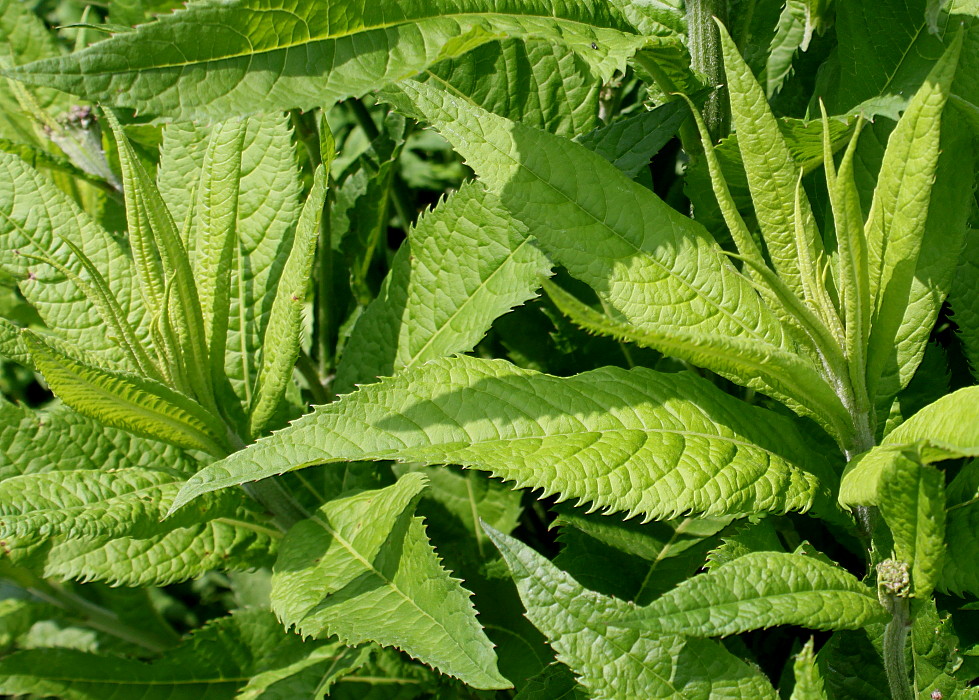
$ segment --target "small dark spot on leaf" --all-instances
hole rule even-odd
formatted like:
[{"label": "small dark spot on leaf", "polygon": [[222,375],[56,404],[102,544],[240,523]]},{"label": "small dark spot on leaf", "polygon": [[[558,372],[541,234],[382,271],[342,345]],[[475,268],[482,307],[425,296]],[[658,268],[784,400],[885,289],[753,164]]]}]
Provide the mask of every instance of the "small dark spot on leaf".
[{"label": "small dark spot on leaf", "polygon": [[593,42],[590,45],[592,49],[597,50],[598,50],[599,47],[598,47],[597,43]]},{"label": "small dark spot on leaf", "polygon": [[296,295],[294,293],[291,297],[293,302],[298,301],[299,301],[299,297]]}]

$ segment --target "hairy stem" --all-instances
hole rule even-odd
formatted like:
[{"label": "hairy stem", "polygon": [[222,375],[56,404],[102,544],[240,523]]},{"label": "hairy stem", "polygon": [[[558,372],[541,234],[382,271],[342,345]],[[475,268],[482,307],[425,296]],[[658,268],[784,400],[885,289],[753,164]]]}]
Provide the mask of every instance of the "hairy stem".
[{"label": "hairy stem", "polygon": [[[727,0],[687,0],[686,7],[691,63],[691,68],[704,75],[708,86],[717,89],[724,81],[724,76],[719,33],[714,18],[727,23]],[[704,105],[703,116],[712,140],[716,142],[730,133],[730,106],[726,92],[715,89]]]},{"label": "hairy stem", "polygon": [[883,639],[883,654],[885,669],[891,694],[893,700],[913,700],[913,694],[910,683],[905,651],[907,639],[911,624],[909,610],[909,601],[906,597],[889,596],[893,617],[886,627]]}]

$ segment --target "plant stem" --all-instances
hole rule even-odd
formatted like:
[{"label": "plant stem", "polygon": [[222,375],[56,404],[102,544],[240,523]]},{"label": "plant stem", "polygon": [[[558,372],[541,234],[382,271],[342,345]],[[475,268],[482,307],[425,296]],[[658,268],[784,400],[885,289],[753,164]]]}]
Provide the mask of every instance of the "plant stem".
[{"label": "plant stem", "polygon": [[301,350],[297,360],[297,368],[304,378],[309,386],[313,399],[316,404],[322,404],[329,403],[332,397],[325,387],[315,366],[311,358]]},{"label": "plant stem", "polygon": [[905,649],[908,635],[911,625],[909,611],[909,599],[904,597],[889,596],[892,617],[885,630],[883,640],[883,658],[889,686],[893,700],[913,700],[913,694],[910,684]]},{"label": "plant stem", "polygon": [[[242,484],[242,488],[248,495],[259,503],[271,514],[273,523],[284,533],[297,523],[309,517],[309,515],[299,502],[291,495],[275,477],[269,477],[258,481]],[[237,434],[232,434],[234,452],[245,449],[246,445]]]},{"label": "plant stem", "polygon": [[[686,5],[687,20],[692,69],[704,75],[709,87],[716,88],[724,82],[724,77],[719,34],[714,18],[726,23],[727,19],[727,0],[687,0]],[[715,143],[730,133],[730,106],[726,92],[715,89],[704,105],[703,116],[712,139]]]}]

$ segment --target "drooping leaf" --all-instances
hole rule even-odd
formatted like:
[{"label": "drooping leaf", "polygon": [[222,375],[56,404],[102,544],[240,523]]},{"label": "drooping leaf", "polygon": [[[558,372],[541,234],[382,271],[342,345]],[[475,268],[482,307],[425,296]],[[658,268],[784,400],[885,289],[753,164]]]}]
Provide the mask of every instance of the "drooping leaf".
[{"label": "drooping leaf", "polygon": [[300,337],[302,330],[302,313],[311,280],[311,273],[321,222],[326,191],[326,171],[321,167],[316,170],[312,188],[301,213],[292,248],[282,270],[282,274],[272,304],[263,344],[261,364],[259,368],[249,416],[249,434],[260,435],[274,415],[284,395],[300,350]]},{"label": "drooping leaf", "polygon": [[602,158],[577,145],[484,112],[421,83],[406,81],[400,87],[467,159],[512,215],[526,224],[549,257],[595,290],[621,327],[629,329],[629,338],[711,369],[735,381],[745,382],[805,410],[838,434],[845,434],[841,404],[807,359],[799,355],[777,319],[699,225],[676,212],[641,185],[631,182]]},{"label": "drooping leaf", "polygon": [[192,400],[157,382],[130,374],[89,365],[60,351],[29,331],[23,331],[23,338],[35,364],[57,395],[74,409],[107,425],[122,428],[143,436],[155,438],[181,447],[200,450],[216,455],[225,454],[225,430],[220,422]]},{"label": "drooping leaf", "polygon": [[174,502],[175,509],[200,494],[314,464],[350,460],[389,459],[437,464],[457,464],[483,469],[517,484],[588,501],[606,509],[669,518],[686,511],[715,515],[808,509],[819,491],[819,480],[808,468],[820,469],[791,421],[759,408],[746,405],[691,374],[662,374],[639,368],[627,372],[609,367],[562,379],[517,368],[505,362],[459,357],[436,360],[321,407],[288,428],[196,474]]},{"label": "drooping leaf", "polygon": [[719,696],[734,698],[777,698],[776,693],[762,674],[711,640],[686,639],[680,636],[646,634],[608,622],[615,615],[624,616],[636,609],[630,604],[586,590],[566,573],[517,540],[487,528],[487,532],[502,554],[516,582],[529,617],[548,638],[559,659],[573,670],[592,698],[603,699],[634,697],[704,698]]},{"label": "drooping leaf", "polygon": [[804,0],[788,0],[783,7],[770,45],[764,73],[765,96],[770,99],[779,91],[791,72],[793,60],[799,50],[807,50],[812,28],[807,26],[807,14]]},{"label": "drooping leaf", "polygon": [[[127,33],[118,34],[72,55],[9,69],[8,74],[33,84],[43,84],[116,105],[131,106],[144,113],[181,119],[216,118],[293,108],[308,109],[367,92],[416,73],[442,59],[456,57],[487,42],[507,38],[540,38],[567,44],[605,80],[643,45],[674,42],[672,38],[640,36],[619,13],[596,1],[570,4],[553,0],[496,3],[482,0],[366,4],[346,1],[324,12],[312,7],[299,10],[276,1],[273,5],[241,0],[229,5],[196,4]],[[266,31],[271,22],[277,31]]]},{"label": "drooping leaf", "polygon": [[497,671],[492,646],[478,625],[468,593],[442,567],[428,540],[421,520],[413,515],[415,500],[427,482],[421,474],[405,474],[395,485],[376,491],[367,491],[328,502],[312,517],[294,526],[285,538],[274,569],[271,594],[273,609],[288,628],[294,624],[303,636],[324,637],[335,635],[347,645],[370,641],[397,648],[477,688],[503,688],[511,686]]},{"label": "drooping leaf", "polygon": [[350,391],[355,383],[368,382],[446,355],[471,350],[498,316],[531,298],[550,268],[545,256],[527,239],[524,229],[479,184],[468,184],[418,220],[392,264],[392,270],[380,295],[357,321],[338,368],[335,384],[338,393]]},{"label": "drooping leaf", "polygon": [[[882,388],[893,393],[903,385],[880,387],[882,375],[900,373],[906,383],[913,371],[899,365],[896,351],[895,346],[905,314],[928,219],[928,206],[938,166],[942,113],[956,68],[961,45],[960,32],[910,104],[888,141],[866,226],[869,268],[870,291],[874,304],[867,357],[867,382],[871,397],[877,397]],[[939,245],[945,255],[954,255],[957,250],[947,248],[949,241]],[[918,362],[927,338],[919,340]],[[913,323],[919,324],[926,319],[915,318]],[[952,234],[961,241],[959,231]]]},{"label": "drooping leaf", "polygon": [[757,552],[744,555],[707,573],[693,577],[647,606],[639,608],[616,620],[616,624],[633,626],[659,634],[683,634],[700,637],[721,636],[783,624],[794,624],[814,629],[858,629],[869,623],[886,621],[890,616],[878,601],[876,591],[861,583],[842,568],[826,563],[818,558],[795,553]]}]

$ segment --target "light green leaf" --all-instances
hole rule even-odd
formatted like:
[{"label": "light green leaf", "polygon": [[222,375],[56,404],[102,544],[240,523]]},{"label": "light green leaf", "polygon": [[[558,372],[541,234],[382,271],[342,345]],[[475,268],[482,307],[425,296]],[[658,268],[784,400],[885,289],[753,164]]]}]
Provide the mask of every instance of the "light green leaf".
[{"label": "light green leaf", "polygon": [[[10,66],[27,63],[34,60],[59,56],[60,49],[54,35],[48,30],[39,16],[26,5],[16,0],[0,0],[0,66]],[[0,136],[22,143],[36,145],[40,141],[30,118],[23,114],[15,93],[6,80],[0,78]],[[67,106],[67,96],[51,90],[38,90],[36,94],[40,106],[57,112]]]},{"label": "light green leaf", "polygon": [[489,2],[485,0],[439,0],[363,3],[346,0],[331,6],[330,13],[313,6],[298,8],[278,0],[272,4],[241,0],[232,4],[195,4],[124,34],[118,34],[70,56],[10,69],[8,74],[22,80],[85,95],[106,103],[135,107],[139,112],[185,120],[299,108],[304,110],[362,94],[419,72],[442,59],[456,57],[485,43],[505,38],[538,38],[569,45],[603,79],[609,79],[640,46],[673,43],[674,38],[640,36],[620,14],[595,1],[572,3],[556,0]]},{"label": "light green leaf", "polygon": [[807,197],[803,194],[796,204],[796,195],[800,174],[768,104],[764,92],[741,57],[733,41],[724,28],[720,26],[721,44],[731,105],[732,122],[736,132],[760,229],[775,270],[793,293],[816,312],[830,330],[835,332],[839,323],[818,269],[824,254],[822,244]]},{"label": "light green leaf", "polygon": [[492,115],[424,84],[405,81],[400,87],[457,148],[514,217],[526,224],[549,257],[595,289],[615,320],[647,344],[804,407],[839,435],[849,430],[842,406],[808,359],[799,356],[780,323],[701,226],[669,207],[646,188],[627,179],[604,159],[573,143]]},{"label": "light green leaf", "polygon": [[890,616],[878,601],[876,592],[860,582],[844,570],[814,557],[794,553],[754,552],[740,557],[707,573],[693,577],[649,605],[615,619],[614,624],[633,626],[656,633],[684,634],[699,637],[722,636],[779,625],[790,624],[825,630],[858,629],[869,623],[886,621]]},{"label": "light green leaf", "polygon": [[[122,173],[130,235],[144,302],[153,314],[167,314],[172,323],[179,342],[183,373],[188,381],[188,387],[206,408],[218,413],[212,383],[201,306],[196,284],[186,249],[156,184],[148,175],[114,114],[109,110],[104,110],[105,115],[115,137]],[[172,285],[172,298],[166,300],[168,285]]]},{"label": "light green leaf", "polygon": [[23,337],[37,368],[58,396],[74,409],[107,425],[122,428],[143,436],[159,439],[181,447],[202,450],[213,455],[228,454],[224,447],[225,433],[223,426],[217,419],[191,400],[160,383],[123,372],[92,366],[65,354],[29,331],[23,331]]},{"label": "light green leaf", "polygon": [[[135,281],[130,253],[123,242],[107,233],[80,210],[75,202],[52,182],[15,156],[0,152],[0,168],[5,174],[0,183],[0,264],[20,280],[19,287],[25,298],[35,307],[49,329],[68,342],[84,351],[95,354],[106,362],[126,366],[126,355],[113,339],[107,337],[105,325],[96,308],[74,282],[56,269],[38,262],[37,258],[56,261],[80,277],[85,274],[82,262],[69,249],[64,240],[71,240],[101,273],[109,290],[133,328],[140,329],[146,316]],[[145,331],[136,330],[141,343],[146,341]]]},{"label": "light green leaf", "polygon": [[408,240],[399,251],[381,293],[357,321],[337,370],[335,385],[337,393],[349,392],[356,383],[369,382],[439,357],[471,350],[497,317],[533,297],[541,281],[549,272],[549,262],[527,237],[525,228],[511,218],[495,198],[477,184],[466,184],[432,211],[423,215],[409,232]]},{"label": "light green leaf", "polygon": [[327,171],[321,166],[315,172],[313,186],[301,213],[292,247],[286,260],[271,308],[262,351],[262,358],[250,407],[249,430],[250,435],[260,435],[274,416],[289,383],[300,348],[300,336],[303,324],[302,313],[309,287],[326,194]]},{"label": "light green leaf", "polygon": [[[273,114],[253,117],[244,121],[245,133],[241,150],[240,182],[237,199],[236,234],[231,282],[230,307],[224,370],[241,402],[247,405],[250,401],[275,289],[294,236],[295,224],[300,214],[299,185],[295,149],[287,115]],[[164,128],[158,176],[159,189],[179,228],[186,228],[189,210],[187,183],[199,181],[212,130],[219,128],[187,124],[171,124]],[[186,241],[190,255],[194,255],[195,241]]]},{"label": "light green leaf", "polygon": [[[960,32],[911,102],[889,139],[865,229],[868,247],[870,291],[874,304],[867,358],[867,382],[871,398],[877,397],[881,376],[892,371],[888,366],[896,364],[895,345],[905,314],[928,218],[928,206],[939,160],[941,116],[956,69],[962,41]],[[958,251],[946,250],[944,254],[953,254]]]},{"label": "light green leaf", "polygon": [[976,595],[979,591],[979,573],[972,564],[979,555],[979,475],[979,460],[972,459],[968,461],[948,486],[946,493],[948,505],[946,528],[947,553],[941,579],[941,588],[959,596],[966,592]]},{"label": "light green leaf", "polygon": [[272,575],[272,608],[287,627],[294,625],[303,636],[323,637],[335,635],[347,645],[370,641],[395,647],[475,687],[488,689],[510,687],[509,682],[498,673],[492,646],[476,620],[469,594],[443,569],[427,538],[421,519],[413,516],[415,500],[427,482],[421,474],[406,474],[393,486],[333,500],[321,507],[315,515],[293,527],[284,540]]},{"label": "light green leaf", "polygon": [[134,436],[129,433],[100,423],[58,404],[39,410],[34,410],[5,401],[0,401],[0,481],[14,476],[65,470],[89,469],[111,471],[128,467],[157,468],[164,467],[183,477],[191,475],[198,467],[196,462],[179,450],[163,443]]},{"label": "light green leaf", "polygon": [[277,656],[295,660],[258,673],[250,678],[244,688],[235,696],[235,700],[292,700],[296,698],[309,698],[313,700],[322,700],[337,681],[366,664],[373,651],[370,647],[350,648],[339,642],[328,642],[317,644],[306,642],[303,646],[301,655],[297,655],[294,645],[289,645],[289,655],[278,652]]},{"label": "light green leaf", "polygon": [[741,698],[776,698],[777,694],[760,671],[740,660],[715,641],[690,639],[672,635],[652,635],[625,628],[609,621],[614,616],[624,616],[636,610],[632,605],[585,589],[566,573],[519,541],[487,527],[487,532],[502,554],[516,583],[529,618],[548,638],[560,661],[571,667],[592,698],[597,700],[633,697],[707,698],[716,697]]},{"label": "light green leaf", "polygon": [[807,14],[804,0],[788,0],[784,5],[777,23],[775,34],[772,39],[764,71],[765,95],[769,100],[779,91],[791,73],[793,60],[799,50],[806,51],[811,35],[811,29],[807,24]]},{"label": "light green leaf", "polygon": [[241,119],[216,125],[211,131],[196,191],[196,207],[192,224],[196,230],[193,267],[204,325],[204,339],[206,343],[212,381],[218,387],[224,378],[225,351],[229,321],[231,276],[233,271],[234,253],[237,247],[236,231],[242,152],[246,123]]},{"label": "light green leaf", "polygon": [[0,317],[0,355],[5,358],[16,362],[26,367],[33,368],[33,362],[20,334],[21,328],[4,318]]},{"label": "light green leaf", "polygon": [[15,694],[28,693],[43,696],[54,696],[68,700],[99,700],[114,696],[143,700],[171,697],[196,697],[211,700],[232,699],[246,680],[265,666],[269,657],[284,658],[286,646],[294,655],[307,645],[294,635],[287,635],[268,611],[252,609],[214,620],[185,638],[183,643],[163,658],[147,664],[136,659],[59,649],[41,649],[17,652],[0,660],[0,692]]},{"label": "light green leaf", "polygon": [[793,664],[794,679],[795,683],[790,700],[828,700],[819,669],[816,663],[812,638],[810,638],[796,657]]},{"label": "light green leaf", "polygon": [[931,599],[922,604],[914,618],[910,632],[912,652],[914,687],[918,697],[930,698],[937,691],[943,698],[964,699],[960,694],[965,688],[968,675],[958,681],[956,676],[962,665],[963,659],[959,652],[960,642],[953,626],[951,616],[939,612]]},{"label": "light green leaf", "polygon": [[598,124],[599,94],[603,83],[592,71],[587,61],[565,44],[533,39],[526,41],[510,39],[482,45],[458,57],[442,61],[429,69],[432,76],[470,98],[489,111],[551,132],[570,137],[593,129]]},{"label": "light green leaf", "polygon": [[921,463],[926,465],[940,460],[979,456],[979,387],[968,387],[949,394],[919,411],[888,434],[878,446],[852,460],[846,467],[841,482],[839,500],[844,506],[861,505],[876,505],[879,501],[880,480],[885,471],[906,451]]},{"label": "light green leaf", "polygon": [[945,554],[945,477],[943,472],[904,455],[897,455],[883,472],[878,488],[878,500],[881,514],[890,530],[894,541],[894,558],[910,564],[912,590],[915,597],[922,600],[929,599],[941,573]]},{"label": "light green leaf", "polygon": [[806,470],[814,457],[791,421],[765,410],[747,405],[691,374],[662,374],[639,368],[629,371],[608,367],[563,379],[517,368],[505,362],[462,357],[436,360],[321,407],[288,428],[196,474],[173,503],[176,509],[199,494],[323,462],[390,459],[437,464],[457,464],[486,470],[502,478],[552,494],[589,501],[600,507],[653,517],[671,517],[687,511],[712,515],[808,509],[820,488],[817,477]]}]

